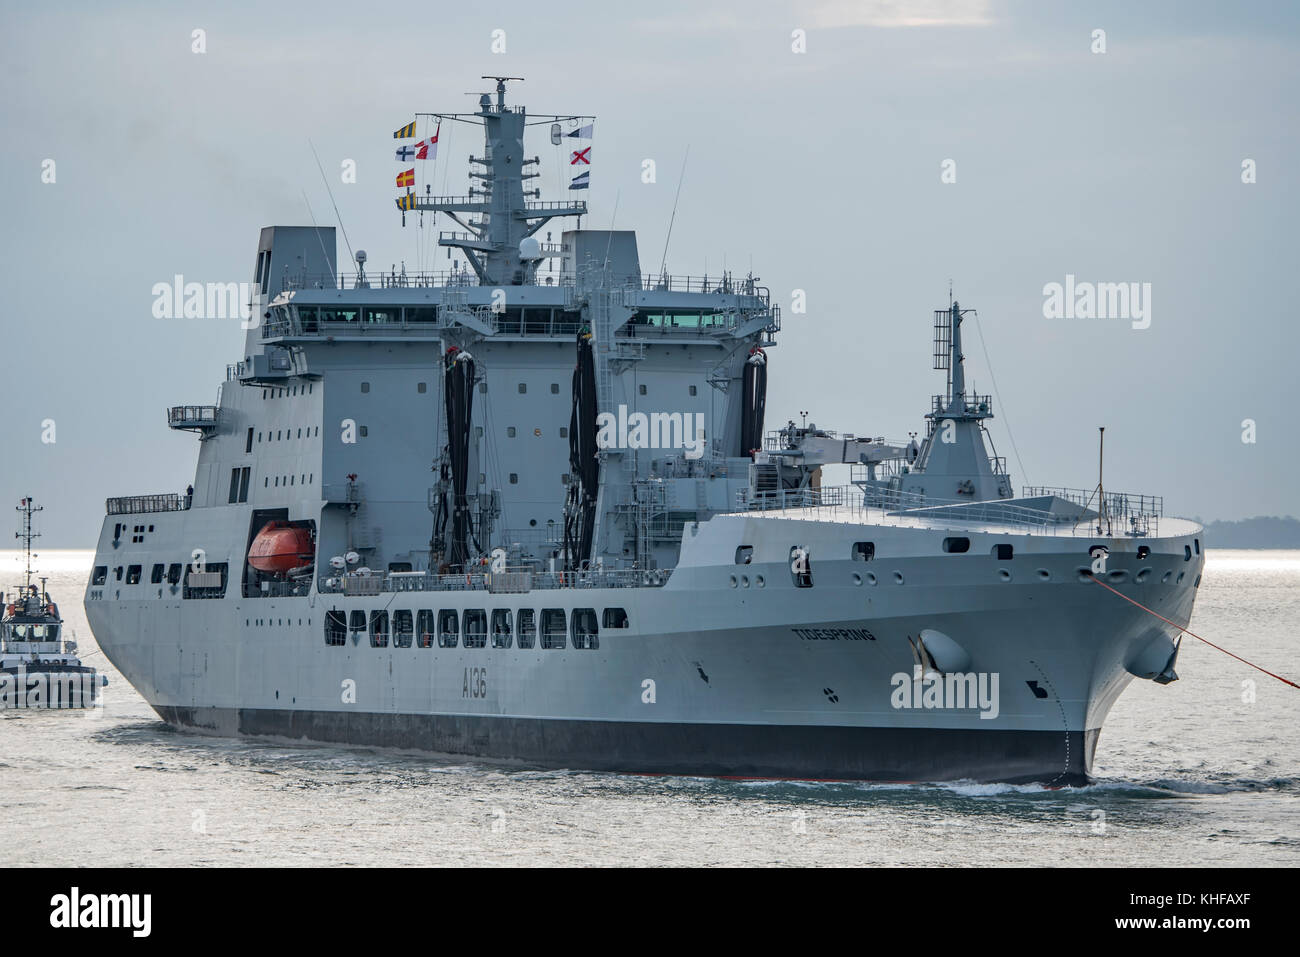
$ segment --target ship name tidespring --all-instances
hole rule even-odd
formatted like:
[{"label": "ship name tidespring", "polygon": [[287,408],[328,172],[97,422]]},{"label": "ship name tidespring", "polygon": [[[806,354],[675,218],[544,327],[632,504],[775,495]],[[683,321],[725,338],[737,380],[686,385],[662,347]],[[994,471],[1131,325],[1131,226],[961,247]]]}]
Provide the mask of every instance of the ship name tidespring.
[{"label": "ship name tidespring", "polygon": [[876,641],[875,636],[865,629],[839,628],[795,628],[791,631],[803,640],[865,640]]}]

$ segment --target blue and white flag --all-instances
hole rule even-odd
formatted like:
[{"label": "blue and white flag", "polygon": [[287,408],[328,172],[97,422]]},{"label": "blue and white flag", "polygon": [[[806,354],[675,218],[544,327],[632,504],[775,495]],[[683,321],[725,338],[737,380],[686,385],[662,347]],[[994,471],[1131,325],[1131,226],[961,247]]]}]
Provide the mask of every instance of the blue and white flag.
[{"label": "blue and white flag", "polygon": [[593,134],[593,128],[594,124],[588,124],[565,134],[566,137],[575,138],[592,138]]},{"label": "blue and white flag", "polygon": [[403,162],[409,161],[416,158],[416,150],[414,146],[404,145],[396,150],[396,160]]},{"label": "blue and white flag", "polygon": [[569,187],[570,190],[585,189],[589,188],[589,180],[590,172],[586,171],[577,175],[573,178]]}]

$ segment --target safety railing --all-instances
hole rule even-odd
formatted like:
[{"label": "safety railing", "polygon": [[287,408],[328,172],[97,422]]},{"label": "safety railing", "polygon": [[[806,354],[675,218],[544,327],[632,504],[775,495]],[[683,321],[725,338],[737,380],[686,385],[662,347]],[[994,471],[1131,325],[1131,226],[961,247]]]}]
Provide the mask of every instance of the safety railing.
[{"label": "safety railing", "polygon": [[318,591],[323,594],[374,595],[401,592],[440,592],[479,591],[495,593],[521,593],[534,590],[660,587],[667,583],[671,569],[642,570],[634,569],[563,571],[554,572],[512,568],[502,572],[472,571],[460,574],[396,573],[385,575],[345,575],[321,577],[317,582]]},{"label": "safety railing", "polygon": [[106,503],[107,514],[134,514],[186,510],[191,506],[191,496],[171,493],[149,495],[117,497],[107,498]]},{"label": "safety railing", "polygon": [[[1035,534],[1096,536],[1096,516],[1062,515],[1001,500],[975,501],[951,500],[879,486],[855,487],[831,487],[758,491],[743,489],[737,492],[737,512],[800,512],[799,516],[836,523],[896,525],[911,520],[942,527],[951,523],[965,523],[1014,528]],[[1143,536],[1158,534],[1158,515],[1153,513],[1107,511],[1112,522],[1103,531],[1107,534]],[[1133,499],[1159,500],[1149,496],[1129,496]]]}]

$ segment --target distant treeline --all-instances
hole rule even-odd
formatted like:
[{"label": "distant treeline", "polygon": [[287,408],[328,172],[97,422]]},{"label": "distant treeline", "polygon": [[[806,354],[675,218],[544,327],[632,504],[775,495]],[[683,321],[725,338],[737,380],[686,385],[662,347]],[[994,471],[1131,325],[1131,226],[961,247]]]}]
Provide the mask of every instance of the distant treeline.
[{"label": "distant treeline", "polygon": [[1300,519],[1293,517],[1279,517],[1262,516],[1236,521],[1215,521],[1206,524],[1205,538],[1208,548],[1219,548],[1300,549]]}]

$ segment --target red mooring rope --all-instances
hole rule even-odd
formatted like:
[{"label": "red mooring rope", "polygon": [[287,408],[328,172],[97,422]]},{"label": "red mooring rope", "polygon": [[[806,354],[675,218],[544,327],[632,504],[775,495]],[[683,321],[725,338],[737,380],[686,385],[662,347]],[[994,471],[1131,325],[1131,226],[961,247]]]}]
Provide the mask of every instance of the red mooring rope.
[{"label": "red mooring rope", "polygon": [[1219,646],[1164,617],[1124,594],[1094,576],[1090,575],[1090,579],[1125,600],[1178,629],[1181,633],[1185,633],[1235,659],[1294,688],[1300,689],[1300,684],[1273,673]]}]

